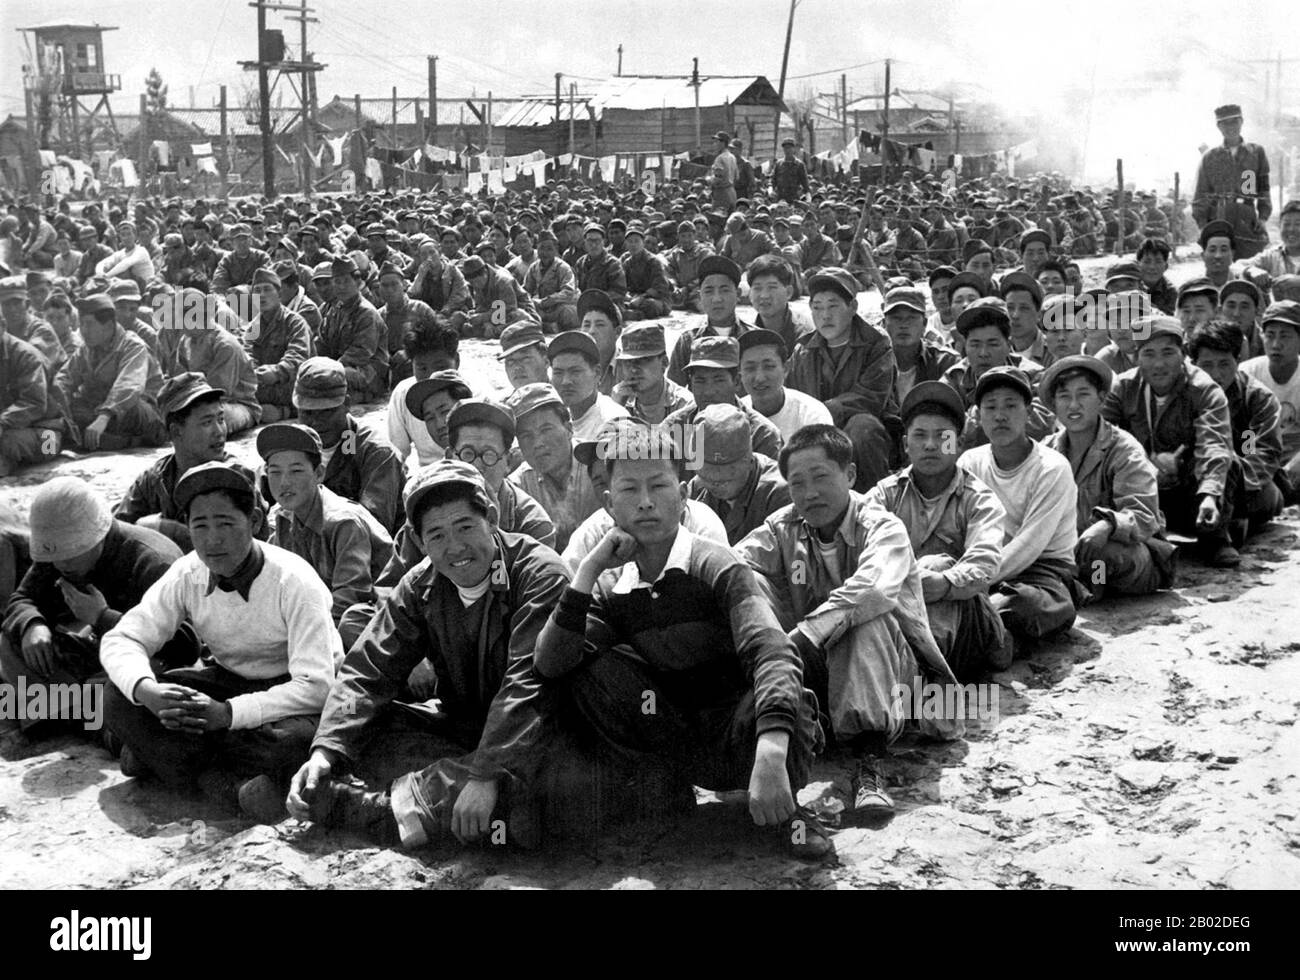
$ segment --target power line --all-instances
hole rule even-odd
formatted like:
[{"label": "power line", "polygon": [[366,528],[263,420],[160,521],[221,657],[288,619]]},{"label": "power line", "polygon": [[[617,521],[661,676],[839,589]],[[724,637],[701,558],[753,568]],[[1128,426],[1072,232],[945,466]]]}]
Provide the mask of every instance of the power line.
[{"label": "power line", "polygon": [[[850,66],[830,69],[822,71],[804,74],[787,76],[787,80],[793,80],[811,78],[831,74],[838,74],[861,68],[884,64],[886,59],[879,59],[872,61]],[[893,59],[895,63],[906,63],[901,62],[897,59]]]},{"label": "power line", "polygon": [[211,63],[213,53],[217,39],[221,36],[230,4],[230,0],[226,0],[222,12],[220,21],[216,30],[213,35],[209,50],[202,69],[199,76],[199,84],[201,84]]}]

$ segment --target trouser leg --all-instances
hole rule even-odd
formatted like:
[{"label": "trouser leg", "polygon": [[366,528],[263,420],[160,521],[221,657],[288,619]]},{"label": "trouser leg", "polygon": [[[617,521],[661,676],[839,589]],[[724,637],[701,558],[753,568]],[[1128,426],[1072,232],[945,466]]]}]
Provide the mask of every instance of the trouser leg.
[{"label": "trouser leg", "polygon": [[902,733],[906,719],[903,707],[893,695],[898,684],[909,686],[918,673],[917,662],[909,644],[891,615],[884,615],[851,628],[825,651],[827,695],[827,711],[836,742],[846,743],[866,734],[881,733],[889,743]]},{"label": "trouser leg", "polygon": [[932,634],[958,681],[965,683],[978,679],[989,666],[990,655],[1003,648],[1006,640],[1004,627],[987,594],[979,594],[968,599],[940,601],[927,604],[927,612]]},{"label": "trouser leg", "polygon": [[1078,563],[1080,579],[1098,600],[1106,593],[1126,595],[1145,595],[1155,592],[1160,586],[1161,576],[1159,567],[1148,545],[1144,542],[1124,543],[1111,540],[1102,548],[1100,556],[1086,563],[1082,558]]},{"label": "trouser leg", "polygon": [[1076,612],[1069,582],[1063,575],[1036,562],[1011,580],[1000,583],[997,588],[994,603],[1006,628],[1016,634],[1035,639],[1040,639],[1073,625]]},{"label": "trouser leg", "polygon": [[842,429],[853,444],[857,471],[855,490],[862,492],[869,490],[891,472],[890,460],[892,448],[891,439],[885,426],[877,417],[863,413],[850,417]]}]

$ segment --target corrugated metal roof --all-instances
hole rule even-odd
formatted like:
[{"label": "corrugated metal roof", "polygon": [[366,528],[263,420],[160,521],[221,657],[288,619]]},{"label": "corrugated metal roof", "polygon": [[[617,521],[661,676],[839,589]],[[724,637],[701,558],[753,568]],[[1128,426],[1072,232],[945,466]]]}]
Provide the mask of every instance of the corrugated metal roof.
[{"label": "corrugated metal roof", "polygon": [[[689,77],[658,78],[625,76],[612,78],[599,85],[591,98],[593,106],[599,112],[606,108],[645,110],[664,108],[682,109],[695,107],[695,90]],[[776,93],[764,76],[724,77],[702,76],[699,91],[699,106],[711,108],[735,103],[753,87],[758,86],[758,91],[750,94],[775,100]]]},{"label": "corrugated metal roof", "polygon": [[[553,100],[531,99],[504,106],[500,111],[494,105],[494,117],[492,121],[494,127],[516,127],[545,126],[555,122],[555,104]],[[572,113],[576,121],[588,121],[590,117],[587,112],[588,98],[575,98]],[[570,104],[567,97],[561,99],[560,112],[560,122],[567,123],[570,117]]]}]

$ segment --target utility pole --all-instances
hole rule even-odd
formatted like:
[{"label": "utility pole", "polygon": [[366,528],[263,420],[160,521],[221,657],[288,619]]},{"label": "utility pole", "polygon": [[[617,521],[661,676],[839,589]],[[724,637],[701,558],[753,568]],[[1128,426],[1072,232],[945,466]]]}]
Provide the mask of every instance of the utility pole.
[{"label": "utility pole", "polygon": [[258,55],[257,67],[259,90],[259,125],[261,136],[263,183],[263,193],[268,198],[273,198],[275,193],[275,175],[273,138],[270,119],[270,88],[267,64],[263,59],[263,40],[266,30],[266,6],[263,0],[258,0],[254,5],[257,9]]},{"label": "utility pole", "polygon": [[694,119],[695,139],[697,154],[702,152],[701,120],[699,96],[700,80],[698,65],[699,60],[697,56],[693,61],[692,84],[694,91]]},{"label": "utility pole", "polygon": [[[783,105],[789,54],[792,37],[794,14],[799,0],[791,0],[778,89],[778,101]],[[773,156],[776,157],[779,147],[779,133],[782,108],[776,108],[773,138]]]},{"label": "utility pole", "polygon": [[228,139],[227,94],[227,87],[223,84],[219,89],[220,127],[220,154],[218,158],[218,167],[221,189],[221,195],[223,199],[228,195],[228,174],[231,164]]},{"label": "utility pole", "polygon": [[881,151],[882,163],[881,180],[882,186],[887,183],[889,170],[888,159],[888,150],[883,141],[888,140],[889,130],[889,114],[891,87],[891,60],[886,58],[885,67],[885,76],[884,97],[882,121],[882,142]]},{"label": "utility pole", "polygon": [[569,88],[569,111],[570,115],[569,124],[569,155],[575,154],[575,103],[576,83],[570,81]]},{"label": "utility pole", "polygon": [[555,129],[557,141],[556,148],[556,156],[560,156],[561,142],[561,84],[562,74],[557,72],[555,75]]},{"label": "utility pole", "polygon": [[303,167],[304,193],[307,197],[311,196],[314,180],[314,166],[312,160],[315,147],[314,129],[315,115],[312,93],[314,86],[313,62],[307,51],[307,24],[320,22],[315,18],[308,17],[310,11],[305,0],[301,0],[298,15],[289,19],[298,20],[300,25],[300,79],[301,127],[304,152]]},{"label": "utility pole", "polygon": [[493,100],[493,95],[490,89],[487,98],[487,104],[486,113],[484,121],[485,132],[484,143],[484,152],[491,155],[492,122]]},{"label": "utility pole", "polygon": [[840,109],[842,132],[842,137],[845,148],[847,148],[849,135],[847,100],[847,86],[846,75],[842,73],[840,81]]},{"label": "utility pole", "polygon": [[623,46],[621,42],[617,48],[618,59],[617,76],[621,77],[622,73],[623,51]]},{"label": "utility pole", "polygon": [[391,93],[391,123],[390,138],[393,148],[398,147],[397,132],[397,103],[398,99],[396,86],[392,86]]},{"label": "utility pole", "polygon": [[148,159],[149,135],[147,98],[145,94],[140,95],[140,142],[138,154],[138,178],[139,182],[138,189],[141,201],[147,196],[146,189],[146,167]]},{"label": "utility pole", "polygon": [[438,121],[437,98],[437,66],[438,56],[428,56],[429,122],[428,143],[436,143]]}]

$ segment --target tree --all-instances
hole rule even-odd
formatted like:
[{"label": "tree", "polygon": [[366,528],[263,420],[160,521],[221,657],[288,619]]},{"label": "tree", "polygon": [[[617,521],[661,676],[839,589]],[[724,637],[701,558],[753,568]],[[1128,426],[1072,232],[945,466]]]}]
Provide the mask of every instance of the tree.
[{"label": "tree", "polygon": [[167,96],[168,90],[156,68],[151,69],[145,81],[146,87],[146,109],[149,114],[156,117],[164,113],[167,107]]}]

